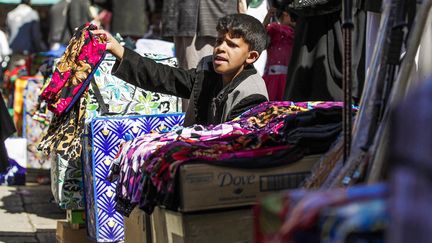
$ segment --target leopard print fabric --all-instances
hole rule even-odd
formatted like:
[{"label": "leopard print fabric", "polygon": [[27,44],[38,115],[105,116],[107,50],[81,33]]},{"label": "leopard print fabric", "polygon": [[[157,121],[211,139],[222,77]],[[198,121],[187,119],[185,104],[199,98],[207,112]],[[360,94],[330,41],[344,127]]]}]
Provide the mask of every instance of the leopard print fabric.
[{"label": "leopard print fabric", "polygon": [[51,162],[51,188],[55,200],[61,208],[75,210],[84,209],[84,192],[82,186],[81,153],[82,152],[81,137],[84,131],[84,124],[87,101],[85,97],[87,96],[87,91],[75,105],[71,111],[66,115],[58,117],[54,116],[46,135],[42,138],[41,142],[37,148],[46,154],[50,154],[52,159]]},{"label": "leopard print fabric", "polygon": [[46,135],[42,139],[37,149],[43,151],[46,156],[52,153],[59,153],[67,155],[68,159],[73,158],[80,157],[81,151],[81,147],[80,143],[82,134],[84,130],[84,121],[87,102],[85,98],[87,95],[87,91],[80,100],[74,107],[67,115],[58,116],[54,115],[51,122]]}]

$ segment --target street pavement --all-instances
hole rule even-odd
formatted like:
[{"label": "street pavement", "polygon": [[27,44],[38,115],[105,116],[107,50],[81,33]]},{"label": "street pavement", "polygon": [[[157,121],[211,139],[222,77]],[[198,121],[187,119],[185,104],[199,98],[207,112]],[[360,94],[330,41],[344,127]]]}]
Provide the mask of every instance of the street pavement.
[{"label": "street pavement", "polygon": [[56,204],[52,203],[52,196],[50,186],[48,185],[27,184],[26,186],[0,186],[0,242],[13,243],[56,243],[55,235],[57,220],[61,220],[66,218],[66,212],[60,209]]}]

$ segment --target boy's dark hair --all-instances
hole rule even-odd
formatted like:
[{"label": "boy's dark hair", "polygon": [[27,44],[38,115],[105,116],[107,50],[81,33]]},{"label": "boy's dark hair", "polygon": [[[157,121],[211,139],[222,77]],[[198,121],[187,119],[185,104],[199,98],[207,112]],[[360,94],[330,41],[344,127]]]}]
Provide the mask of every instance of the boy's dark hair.
[{"label": "boy's dark hair", "polygon": [[31,5],[30,4],[31,0],[21,0],[21,4]]},{"label": "boy's dark hair", "polygon": [[220,18],[216,28],[218,32],[224,34],[228,33],[234,37],[238,38],[242,37],[247,44],[249,44],[249,50],[253,50],[260,53],[267,48],[268,42],[269,42],[267,33],[262,23],[257,19],[249,15],[245,14],[233,14]]}]

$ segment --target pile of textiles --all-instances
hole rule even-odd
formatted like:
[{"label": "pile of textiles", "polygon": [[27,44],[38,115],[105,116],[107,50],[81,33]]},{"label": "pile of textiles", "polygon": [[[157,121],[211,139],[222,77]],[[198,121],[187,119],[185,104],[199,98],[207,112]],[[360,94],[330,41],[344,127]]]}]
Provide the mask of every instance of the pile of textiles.
[{"label": "pile of textiles", "polygon": [[282,165],[296,162],[306,155],[317,154],[327,151],[338,136],[341,130],[341,121],[342,103],[338,102],[266,102],[246,112],[232,121],[217,125],[204,127],[199,125],[183,128],[165,134],[148,134],[127,142],[123,143],[113,165],[110,179],[117,178],[117,209],[125,215],[129,214],[136,204],[150,215],[156,205],[162,204],[171,209],[177,208],[179,200],[176,190],[176,177],[179,166],[186,163],[198,162],[224,166],[248,168],[261,168]]},{"label": "pile of textiles", "polygon": [[272,242],[282,242],[291,243],[300,242],[304,243],[315,242],[341,243],[346,242],[384,242],[385,232],[390,220],[387,208],[388,188],[384,183],[365,186],[357,186],[346,189],[339,188],[325,191],[307,191],[303,189],[294,190],[265,197],[254,207],[254,240],[261,243]]}]

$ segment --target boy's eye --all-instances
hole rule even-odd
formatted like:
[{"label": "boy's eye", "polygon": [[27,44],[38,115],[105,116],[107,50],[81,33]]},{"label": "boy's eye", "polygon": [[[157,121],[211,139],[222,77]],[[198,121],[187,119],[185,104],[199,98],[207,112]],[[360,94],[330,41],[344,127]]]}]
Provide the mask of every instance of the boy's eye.
[{"label": "boy's eye", "polygon": [[237,47],[237,45],[232,42],[229,42],[227,43],[229,47]]}]

